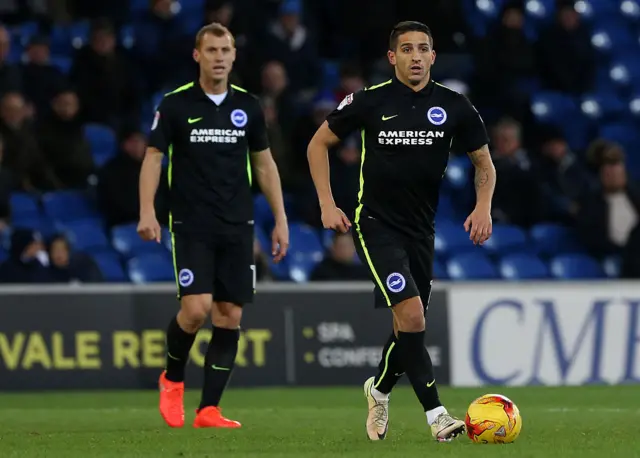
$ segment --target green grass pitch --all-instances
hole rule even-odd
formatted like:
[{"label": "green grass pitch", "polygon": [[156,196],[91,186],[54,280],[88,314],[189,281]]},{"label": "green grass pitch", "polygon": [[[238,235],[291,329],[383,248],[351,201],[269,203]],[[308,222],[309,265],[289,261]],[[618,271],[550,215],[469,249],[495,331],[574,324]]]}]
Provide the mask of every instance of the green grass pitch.
[{"label": "green grass pitch", "polygon": [[406,387],[399,388],[392,396],[389,434],[384,442],[369,442],[364,431],[366,404],[360,388],[276,389],[230,390],[223,400],[224,414],[244,423],[241,430],[196,430],[191,427],[198,398],[197,391],[188,392],[186,401],[187,423],[184,429],[174,430],[165,427],[157,412],[155,392],[111,392],[27,394],[0,394],[0,458],[195,457],[297,457],[367,457],[539,457],[581,458],[586,457],[640,457],[640,440],[637,428],[640,423],[640,386],[596,387],[523,388],[441,389],[441,397],[452,413],[463,417],[467,404],[480,394],[498,392],[511,398],[520,408],[523,418],[522,434],[516,443],[508,445],[477,445],[464,437],[453,443],[440,444],[432,441],[424,416],[412,392]]}]

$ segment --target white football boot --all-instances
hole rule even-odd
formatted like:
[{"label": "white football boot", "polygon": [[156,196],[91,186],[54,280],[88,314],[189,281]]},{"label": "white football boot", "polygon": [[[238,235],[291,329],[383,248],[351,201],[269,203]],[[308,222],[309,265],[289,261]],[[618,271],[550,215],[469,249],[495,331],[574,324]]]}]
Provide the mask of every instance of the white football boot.
[{"label": "white football boot", "polygon": [[380,401],[374,398],[371,392],[376,377],[371,377],[364,383],[364,393],[368,403],[368,415],[366,425],[367,434],[370,440],[376,441],[385,439],[387,433],[389,420],[388,415],[389,401],[388,399]]},{"label": "white football boot", "polygon": [[431,425],[431,431],[434,438],[440,442],[449,442],[456,437],[462,434],[464,434],[466,429],[465,422],[456,418],[445,412],[437,416],[435,420]]}]

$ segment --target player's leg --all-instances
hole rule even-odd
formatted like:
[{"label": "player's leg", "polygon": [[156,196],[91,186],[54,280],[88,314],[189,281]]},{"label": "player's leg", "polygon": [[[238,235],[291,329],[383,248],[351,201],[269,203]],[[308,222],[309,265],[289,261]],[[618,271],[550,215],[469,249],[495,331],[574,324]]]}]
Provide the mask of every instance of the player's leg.
[{"label": "player's leg", "polygon": [[252,302],[255,284],[255,271],[253,265],[253,233],[246,232],[226,237],[221,242],[217,251],[218,268],[216,272],[214,301],[211,316],[213,326],[212,337],[205,357],[204,382],[200,407],[194,426],[199,427],[220,427],[235,428],[240,427],[240,423],[223,417],[219,408],[220,401],[232,374],[238,349],[243,305]]},{"label": "player's leg", "polygon": [[[368,437],[372,440],[383,440],[388,430],[388,413],[390,392],[400,378],[403,372],[397,350],[397,324],[394,318],[393,330],[384,345],[377,375],[366,380],[364,386],[364,393],[367,400],[368,408],[366,427]],[[380,288],[381,281],[375,266],[377,265],[381,254],[392,252],[402,248],[398,244],[398,239],[382,224],[365,213],[357,213],[353,235],[357,253],[363,264],[369,267],[370,274],[375,287],[376,306],[382,302],[386,308],[383,292]]]},{"label": "player's leg", "polygon": [[160,394],[160,403],[159,408],[162,416],[167,424],[172,427],[181,427],[184,423],[184,406],[183,402],[185,369],[194,340],[197,332],[206,320],[210,313],[212,300],[212,293],[211,282],[207,281],[213,274],[213,255],[202,242],[176,234],[172,234],[174,264],[180,309],[176,316],[169,323],[166,334],[166,367],[159,380]]},{"label": "player's leg", "polygon": [[464,422],[450,416],[440,401],[432,361],[425,345],[426,322],[425,317],[431,296],[433,252],[433,239],[419,243],[411,244],[407,249],[412,279],[420,296],[409,298],[392,307],[399,326],[399,352],[410,381],[424,409],[434,437],[440,441],[447,441],[464,432]]}]

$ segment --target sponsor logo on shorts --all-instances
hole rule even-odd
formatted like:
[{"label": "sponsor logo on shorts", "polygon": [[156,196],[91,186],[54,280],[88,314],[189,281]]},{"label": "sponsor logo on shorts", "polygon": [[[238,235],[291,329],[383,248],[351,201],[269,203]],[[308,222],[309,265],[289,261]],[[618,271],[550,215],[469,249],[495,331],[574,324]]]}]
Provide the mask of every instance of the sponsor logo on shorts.
[{"label": "sponsor logo on shorts", "polygon": [[194,280],[194,276],[193,272],[189,269],[181,269],[178,275],[178,279],[179,283],[182,287],[186,287],[190,286],[193,282]]},{"label": "sponsor logo on shorts", "polygon": [[428,119],[432,124],[437,125],[441,125],[445,123],[447,119],[447,113],[443,108],[439,107],[433,107],[428,110],[427,115]]},{"label": "sponsor logo on shorts", "polygon": [[247,113],[244,110],[238,109],[232,111],[231,116],[231,120],[235,127],[242,128],[247,125],[248,119]]},{"label": "sponsor logo on shorts", "polygon": [[386,282],[387,288],[394,293],[398,293],[405,289],[406,283],[404,276],[399,273],[392,273],[387,277]]}]

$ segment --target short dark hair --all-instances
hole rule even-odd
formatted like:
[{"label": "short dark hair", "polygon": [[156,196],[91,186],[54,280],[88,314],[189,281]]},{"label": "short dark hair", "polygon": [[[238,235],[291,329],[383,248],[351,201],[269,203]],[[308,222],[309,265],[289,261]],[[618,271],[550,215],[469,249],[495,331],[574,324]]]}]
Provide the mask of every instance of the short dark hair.
[{"label": "short dark hair", "polygon": [[210,34],[217,37],[223,37],[228,34],[231,39],[232,45],[235,46],[235,40],[232,33],[230,32],[228,28],[221,24],[215,22],[206,25],[201,28],[198,32],[195,39],[195,48],[199,50],[203,39],[206,34]]},{"label": "short dark hair", "polygon": [[432,33],[430,29],[426,24],[416,21],[404,21],[395,25],[392,30],[390,35],[389,42],[389,49],[393,51],[396,49],[398,42],[398,37],[404,33],[416,31],[425,33],[429,38],[433,47],[433,38]]}]

